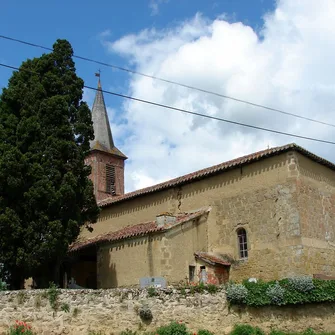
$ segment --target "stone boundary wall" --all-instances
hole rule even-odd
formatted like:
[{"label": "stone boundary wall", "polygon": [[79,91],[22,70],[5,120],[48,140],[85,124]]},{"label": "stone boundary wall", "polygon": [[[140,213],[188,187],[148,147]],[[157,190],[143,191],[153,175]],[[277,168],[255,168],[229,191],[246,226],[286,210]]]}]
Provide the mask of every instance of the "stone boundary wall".
[{"label": "stone boundary wall", "polygon": [[[261,328],[268,331],[272,328],[288,331],[302,331],[310,327],[317,331],[335,332],[335,303],[329,304],[313,304],[288,307],[267,307],[261,308],[239,307],[229,307],[223,290],[213,294],[205,293],[192,293],[173,289],[156,290],[157,295],[149,298],[147,290],[135,289],[111,289],[109,290],[61,290],[57,300],[57,311],[53,310],[50,304],[47,290],[6,291],[0,293],[0,334],[5,333],[16,320],[24,321],[31,325],[37,334],[49,335],[54,334],[80,334],[85,335],[92,331],[100,331],[104,334],[117,334],[122,331],[128,329],[139,332],[152,331],[159,326],[167,324],[171,321],[182,321],[193,331],[204,328],[219,334],[228,334],[235,323],[247,323]],[[139,313],[140,307],[146,305],[152,310],[153,318],[151,322],[142,322]]]}]

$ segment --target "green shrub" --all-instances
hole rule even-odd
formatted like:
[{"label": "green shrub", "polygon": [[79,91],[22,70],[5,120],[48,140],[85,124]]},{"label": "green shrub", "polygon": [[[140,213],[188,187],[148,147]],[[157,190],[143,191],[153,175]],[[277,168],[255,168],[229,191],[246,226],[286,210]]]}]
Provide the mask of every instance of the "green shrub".
[{"label": "green shrub", "polygon": [[214,333],[210,332],[211,331],[201,329],[201,331],[200,329],[197,333],[197,335],[214,335]]},{"label": "green shrub", "polygon": [[290,305],[308,303],[331,302],[335,302],[335,280],[326,280],[312,279],[313,288],[311,288],[310,279],[293,279],[284,279],[277,282],[276,281],[264,282],[260,281],[256,283],[246,282],[242,284],[229,284],[226,291],[228,301],[233,304],[245,304],[249,306],[283,305]]},{"label": "green shrub", "polygon": [[316,334],[313,329],[310,328],[306,329],[303,333],[303,335],[315,335]]},{"label": "green shrub", "polygon": [[205,284],[202,282],[198,283],[200,284],[194,286],[195,292],[202,293],[205,291]]},{"label": "green shrub", "polygon": [[246,304],[250,306],[261,306],[268,305],[272,304],[270,298],[266,293],[267,290],[271,284],[274,284],[274,282],[264,283],[266,282],[258,281],[257,283],[251,282],[245,282],[244,285],[246,287],[247,291],[247,295]]},{"label": "green shrub", "polygon": [[275,330],[270,330],[272,331],[268,334],[271,335],[286,335],[283,331]]},{"label": "green shrub", "polygon": [[157,296],[158,294],[155,287],[149,287],[148,286],[147,291],[149,297]]},{"label": "green shrub", "polygon": [[[311,329],[309,328],[303,332],[297,333],[288,333],[278,330],[270,330],[272,331],[268,334],[271,335],[316,335],[316,333]],[[328,334],[326,333],[320,333],[320,335],[326,335]],[[332,333],[330,333],[327,335],[332,335]]]},{"label": "green shrub", "polygon": [[281,287],[278,281],[276,281],[276,283],[272,285],[270,285],[266,291],[267,296],[270,298],[271,302],[275,305],[280,305],[284,304],[284,299],[285,289]]},{"label": "green shrub", "polygon": [[49,288],[47,292],[47,297],[48,295],[50,305],[55,312],[58,308],[58,297],[60,293],[57,287],[54,283],[50,282]]},{"label": "green shrub", "polygon": [[2,279],[0,279],[0,291],[4,291],[7,290],[8,286],[6,283],[7,282],[2,281]]},{"label": "green shrub", "polygon": [[68,303],[63,303],[61,306],[61,310],[67,313],[71,312],[70,311],[70,307]]},{"label": "green shrub", "polygon": [[209,284],[206,286],[206,290],[211,294],[215,294],[214,293],[218,292],[218,286],[217,286],[213,284]]},{"label": "green shrub", "polygon": [[246,287],[242,284],[237,284],[231,283],[227,286],[226,293],[227,299],[230,303],[237,304],[242,304],[246,303],[246,300],[248,295],[248,291]]},{"label": "green shrub", "polygon": [[303,276],[301,277],[297,277],[289,278],[288,281],[292,288],[300,292],[308,292],[314,289],[314,287],[313,278],[308,276]]},{"label": "green shrub", "polygon": [[169,324],[170,325],[160,327],[156,330],[156,334],[161,335],[189,335],[188,331],[187,330],[186,325],[182,323],[173,322]]},{"label": "green shrub", "polygon": [[253,327],[249,325],[242,324],[238,324],[237,326],[236,324],[233,330],[230,334],[231,335],[265,335],[265,334],[261,329],[257,327]]}]

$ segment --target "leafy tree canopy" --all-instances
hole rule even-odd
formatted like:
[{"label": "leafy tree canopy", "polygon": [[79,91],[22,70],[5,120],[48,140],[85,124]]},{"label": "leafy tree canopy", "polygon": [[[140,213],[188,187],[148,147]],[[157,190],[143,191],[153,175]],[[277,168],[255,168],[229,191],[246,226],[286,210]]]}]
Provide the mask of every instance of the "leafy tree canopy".
[{"label": "leafy tree canopy", "polygon": [[76,74],[72,46],[65,40],[57,40],[51,53],[24,62],[18,72],[13,73],[8,85],[3,91],[0,97],[0,261],[4,266],[5,271],[9,273],[12,287],[17,289],[24,279],[41,273],[48,274],[51,267],[57,266],[66,254],[69,246],[77,237],[81,227],[96,222],[99,211],[93,192],[93,186],[89,179],[90,167],[85,165],[84,160],[89,151],[89,143],[94,137],[90,110],[86,103],[82,101],[82,95],[84,82]]}]

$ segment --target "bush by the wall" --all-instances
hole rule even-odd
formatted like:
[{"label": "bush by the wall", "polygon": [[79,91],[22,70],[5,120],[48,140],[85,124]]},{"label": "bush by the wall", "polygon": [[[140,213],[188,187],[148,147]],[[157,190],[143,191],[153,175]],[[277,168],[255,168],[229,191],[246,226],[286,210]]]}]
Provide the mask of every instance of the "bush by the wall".
[{"label": "bush by the wall", "polygon": [[315,288],[312,277],[307,276],[303,276],[301,277],[293,277],[288,279],[288,282],[292,287],[294,289],[297,291],[304,292],[308,292],[314,289]]},{"label": "bush by the wall", "polygon": [[284,299],[285,289],[282,287],[280,285],[278,281],[276,281],[276,283],[272,285],[269,286],[266,292],[267,296],[270,298],[271,302],[275,305],[281,305],[284,303]]},{"label": "bush by the wall", "polygon": [[185,324],[181,323],[173,322],[166,326],[163,326],[157,329],[155,333],[159,335],[189,335],[189,333]]},{"label": "bush by the wall", "polygon": [[265,335],[263,331],[260,328],[256,327],[252,327],[251,325],[243,324],[239,324],[235,325],[230,335]]},{"label": "bush by the wall", "polygon": [[186,290],[190,290],[188,291],[192,294],[197,293],[203,293],[207,292],[211,294],[217,293],[218,292],[220,288],[216,285],[212,284],[205,284],[201,282],[199,283],[192,283],[188,285],[179,287],[182,294],[186,294]]},{"label": "bush by the wall", "polygon": [[246,300],[248,295],[248,291],[246,287],[242,284],[239,284],[229,283],[226,290],[226,295],[229,302],[236,304],[243,304],[247,302]]},{"label": "bush by the wall", "polygon": [[259,281],[255,283],[253,282],[243,282],[243,284],[230,284],[227,288],[227,300],[232,304],[245,304],[251,306],[282,305],[325,302],[335,302],[335,280],[330,280],[328,281],[303,277],[304,278],[294,278],[284,279],[277,282],[273,281],[269,282],[265,282]]},{"label": "bush by the wall", "polygon": [[215,334],[207,330],[202,329],[198,331],[197,334],[198,335],[213,335]]},{"label": "bush by the wall", "polygon": [[[229,335],[265,335],[265,334],[261,329],[257,327],[253,327],[249,325],[243,324],[239,325],[235,325],[234,329],[233,330]],[[279,330],[274,329],[268,334],[271,335],[318,335],[313,329],[309,328],[302,332],[298,332],[290,333]],[[331,335],[335,335],[335,333],[319,333],[319,335]]]}]

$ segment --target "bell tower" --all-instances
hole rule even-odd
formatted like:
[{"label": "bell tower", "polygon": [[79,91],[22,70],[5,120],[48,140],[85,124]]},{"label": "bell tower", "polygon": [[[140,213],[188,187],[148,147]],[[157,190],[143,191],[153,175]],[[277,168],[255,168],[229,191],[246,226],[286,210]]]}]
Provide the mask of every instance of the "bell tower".
[{"label": "bell tower", "polygon": [[124,194],[124,168],[126,157],[114,144],[114,143],[103,95],[100,79],[100,73],[95,75],[99,77],[98,86],[92,110],[92,118],[95,138],[90,143],[90,153],[84,162],[92,167],[90,178],[94,186],[94,192],[97,202],[101,201],[107,198]]}]

